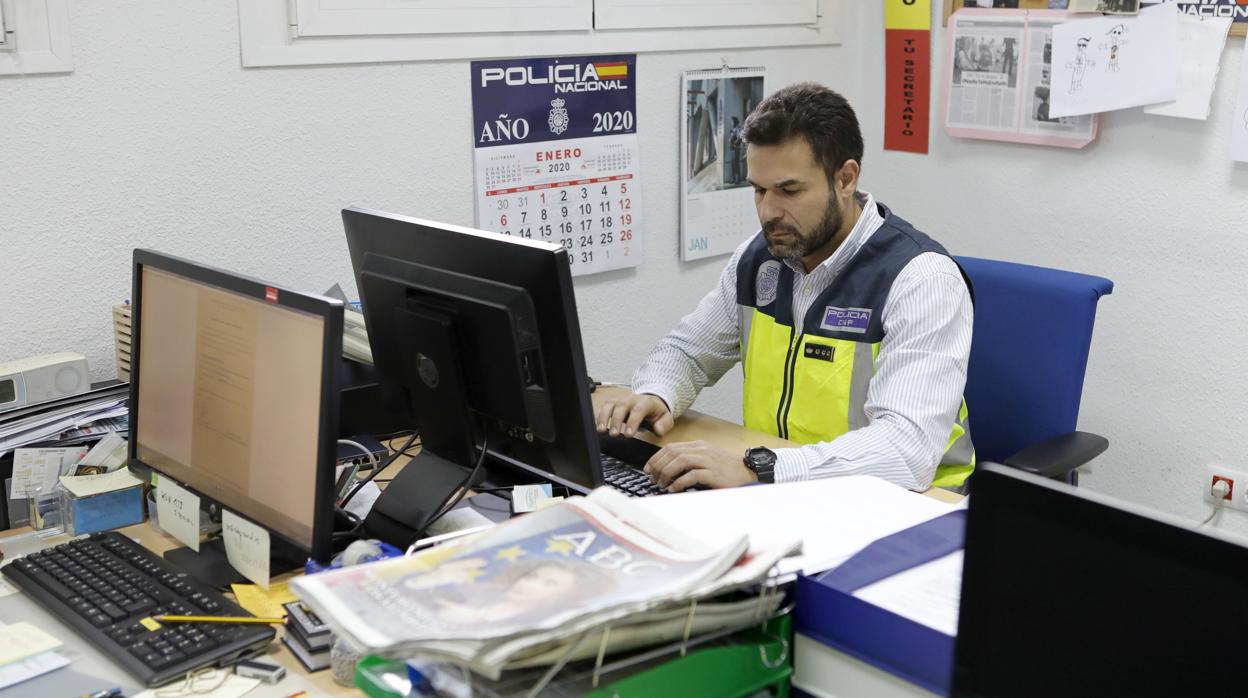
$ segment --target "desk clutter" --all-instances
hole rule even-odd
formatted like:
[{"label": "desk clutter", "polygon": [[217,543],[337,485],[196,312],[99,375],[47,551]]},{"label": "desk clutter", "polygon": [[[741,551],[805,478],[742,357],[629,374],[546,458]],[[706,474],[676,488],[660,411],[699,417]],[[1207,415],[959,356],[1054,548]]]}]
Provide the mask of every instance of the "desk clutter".
[{"label": "desk clutter", "polygon": [[763,583],[778,561],[801,546],[797,539],[754,544],[742,533],[712,544],[685,534],[662,518],[648,513],[623,494],[602,488],[498,525],[482,533],[414,555],[298,578],[291,585],[307,606],[344,641],[362,653],[437,661],[470,668],[476,675],[499,681],[504,670],[554,666],[556,670],[565,663],[717,631],[736,630],[762,623],[777,611],[781,597]]},{"label": "desk clutter", "polygon": [[[88,532],[141,521],[141,514],[135,519],[131,496],[80,501],[78,497],[92,497],[107,492],[99,484],[79,477],[101,475],[119,470],[126,461],[126,443],[122,436],[128,427],[127,384],[114,382],[77,395],[0,413],[0,473],[5,473],[4,521],[9,529],[28,524],[37,529],[61,528],[65,522],[62,512],[69,511],[71,520]],[[66,488],[57,488],[59,482],[81,488],[68,490],[74,500],[65,500]],[[99,526],[94,520],[102,516]]]}]

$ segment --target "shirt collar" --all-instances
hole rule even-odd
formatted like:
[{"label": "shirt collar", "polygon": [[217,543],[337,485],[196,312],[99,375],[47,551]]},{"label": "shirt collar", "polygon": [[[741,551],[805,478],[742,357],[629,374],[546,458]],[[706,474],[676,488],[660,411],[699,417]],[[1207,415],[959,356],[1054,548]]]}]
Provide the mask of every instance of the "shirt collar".
[{"label": "shirt collar", "polygon": [[[854,196],[861,209],[861,214],[849,234],[836,251],[810,273],[818,271],[835,275],[858,252],[865,243],[885,222],[873,197],[869,192],[857,191]],[[800,275],[807,273],[803,269],[799,261],[785,259],[784,263]]]}]

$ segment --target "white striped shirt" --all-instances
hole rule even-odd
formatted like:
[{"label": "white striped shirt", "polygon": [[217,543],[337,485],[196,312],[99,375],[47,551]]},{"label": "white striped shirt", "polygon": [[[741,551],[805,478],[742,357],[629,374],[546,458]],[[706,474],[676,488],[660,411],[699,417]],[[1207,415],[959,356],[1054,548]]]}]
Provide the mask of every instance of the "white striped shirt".
[{"label": "white striped shirt", "polygon": [[[922,253],[909,262],[896,277],[882,311],[884,334],[865,406],[868,425],[829,441],[793,448],[777,449],[776,482],[786,482],[832,476],[862,474],[876,476],[914,490],[924,490],[931,484],[961,405],[972,335],[973,306],[964,282],[954,260],[937,253]],[[736,299],[738,262],[749,241],[736,249],[717,286],[659,343],[633,375],[633,392],[654,394],[666,402],[675,417],[685,412],[705,386],[712,385],[740,360],[740,325]],[[793,318],[804,318],[814,299],[831,283],[860,248],[885,223],[871,194],[858,192],[862,213],[848,237],[829,258],[808,274],[799,262],[785,261],[794,272]]]}]

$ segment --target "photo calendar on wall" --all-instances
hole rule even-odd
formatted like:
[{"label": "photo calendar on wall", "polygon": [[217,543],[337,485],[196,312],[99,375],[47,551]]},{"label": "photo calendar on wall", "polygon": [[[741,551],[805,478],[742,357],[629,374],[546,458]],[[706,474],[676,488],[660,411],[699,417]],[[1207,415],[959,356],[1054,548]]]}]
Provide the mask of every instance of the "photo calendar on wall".
[{"label": "photo calendar on wall", "polygon": [[726,68],[685,72],[682,79],[681,162],[681,204],[680,257],[685,261],[732,253],[739,244],[760,229],[749,180],[743,131],[745,118],[764,97],[764,68]]},{"label": "photo calendar on wall", "polygon": [[476,211],[476,224],[479,229],[560,244],[568,251],[572,274],[580,275],[636,266],[641,262],[641,206],[636,109],[636,58],[633,54],[478,61],[471,63]]}]

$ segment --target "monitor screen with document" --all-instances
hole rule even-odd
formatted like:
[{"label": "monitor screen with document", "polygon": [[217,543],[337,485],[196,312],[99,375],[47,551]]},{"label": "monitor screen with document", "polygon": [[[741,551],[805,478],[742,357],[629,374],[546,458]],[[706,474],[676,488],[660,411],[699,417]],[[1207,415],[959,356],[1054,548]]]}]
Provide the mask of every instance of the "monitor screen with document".
[{"label": "monitor screen with document", "polygon": [[151,470],[252,521],[319,560],[329,557],[334,513],[333,482],[337,429],[336,370],[341,352],[343,307],[339,301],[294,292],[256,280],[147,250],[134,251],[130,460],[133,467]]}]

